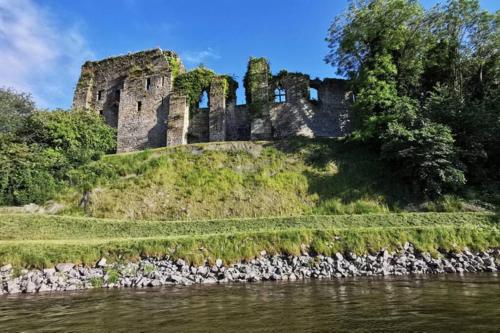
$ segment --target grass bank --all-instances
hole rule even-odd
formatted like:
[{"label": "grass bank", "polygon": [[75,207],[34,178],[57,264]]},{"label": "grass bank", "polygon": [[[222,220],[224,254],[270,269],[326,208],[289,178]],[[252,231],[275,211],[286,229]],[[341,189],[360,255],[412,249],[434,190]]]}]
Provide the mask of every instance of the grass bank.
[{"label": "grass bank", "polygon": [[140,152],[112,155],[90,165],[82,174],[89,178],[94,184],[85,210],[79,207],[83,192],[75,187],[70,187],[57,199],[68,207],[63,214],[123,219],[163,220],[214,219],[240,217],[284,216],[308,214],[349,214],[382,213],[414,210],[441,211],[464,211],[475,207],[464,204],[460,199],[449,197],[429,206],[415,201],[402,184],[388,175],[373,149],[336,139],[311,139],[298,138],[279,142],[229,142],[198,144],[149,150]]},{"label": "grass bank", "polygon": [[362,253],[378,250],[383,247],[396,249],[407,241],[414,243],[418,250],[433,252],[441,248],[446,250],[461,249],[465,246],[476,249],[481,249],[500,246],[500,232],[498,218],[493,214],[470,213],[405,213],[401,214],[379,214],[279,217],[263,218],[173,222],[163,221],[142,221],[99,219],[79,217],[15,214],[0,214],[0,263],[8,263],[25,267],[47,267],[59,262],[69,262],[91,264],[103,256],[117,260],[132,260],[142,255],[167,255],[183,258],[194,263],[200,263],[205,259],[214,260],[219,257],[228,262],[256,256],[263,250],[273,253],[299,254],[303,245],[309,246],[311,251],[328,255],[341,251],[351,251]]}]

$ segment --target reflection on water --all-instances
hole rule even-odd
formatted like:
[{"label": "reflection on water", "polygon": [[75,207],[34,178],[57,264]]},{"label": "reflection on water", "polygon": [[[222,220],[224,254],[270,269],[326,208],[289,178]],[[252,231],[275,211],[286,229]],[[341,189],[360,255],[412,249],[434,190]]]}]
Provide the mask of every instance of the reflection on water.
[{"label": "reflection on water", "polygon": [[494,274],[451,275],[390,278],[367,278],[302,282],[239,284],[181,287],[169,287],[148,289],[94,290],[83,292],[0,297],[0,331],[81,331],[86,332],[109,331],[147,332],[162,331],[319,331],[419,331],[491,331],[500,330],[500,276]]}]

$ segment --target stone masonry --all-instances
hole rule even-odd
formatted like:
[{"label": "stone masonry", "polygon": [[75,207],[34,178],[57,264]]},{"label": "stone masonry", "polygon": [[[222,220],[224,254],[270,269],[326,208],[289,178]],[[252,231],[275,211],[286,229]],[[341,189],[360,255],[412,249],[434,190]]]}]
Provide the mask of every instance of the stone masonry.
[{"label": "stone masonry", "polygon": [[[87,62],[82,66],[81,75],[75,91],[73,107],[100,113],[108,124],[117,129],[117,152],[135,151],[149,148],[180,145],[197,142],[245,140],[271,140],[295,136],[318,137],[339,137],[349,133],[348,103],[351,97],[346,87],[346,81],[339,79],[312,80],[306,74],[281,71],[278,75],[272,76],[267,60],[262,58],[251,67],[253,57],[249,64],[249,77],[254,80],[247,94],[247,105],[237,105],[235,91],[229,96],[222,76],[214,76],[207,92],[208,108],[193,108],[189,104],[186,96],[176,90],[174,85],[175,77],[186,72],[176,52],[153,49],[93,62]],[[316,90],[314,99],[311,94]]]}]

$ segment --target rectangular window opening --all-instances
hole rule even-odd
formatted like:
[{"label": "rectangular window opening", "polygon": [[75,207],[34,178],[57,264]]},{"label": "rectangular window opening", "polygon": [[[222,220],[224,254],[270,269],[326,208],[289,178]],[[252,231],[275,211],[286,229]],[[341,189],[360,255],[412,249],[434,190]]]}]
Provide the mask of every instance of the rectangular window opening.
[{"label": "rectangular window opening", "polygon": [[137,111],[141,111],[142,109],[142,103],[143,102],[139,101],[137,103]]},{"label": "rectangular window opening", "polygon": [[279,87],[275,89],[275,97],[274,101],[277,103],[282,103],[286,102],[286,92],[280,85]]},{"label": "rectangular window opening", "polygon": [[163,88],[164,85],[165,77],[162,77],[161,80],[161,85]]},{"label": "rectangular window opening", "polygon": [[146,90],[150,90],[151,88],[151,78],[147,78],[146,81]]},{"label": "rectangular window opening", "polygon": [[104,91],[103,90],[99,90],[97,95],[97,99],[98,101],[102,100],[103,95]]}]

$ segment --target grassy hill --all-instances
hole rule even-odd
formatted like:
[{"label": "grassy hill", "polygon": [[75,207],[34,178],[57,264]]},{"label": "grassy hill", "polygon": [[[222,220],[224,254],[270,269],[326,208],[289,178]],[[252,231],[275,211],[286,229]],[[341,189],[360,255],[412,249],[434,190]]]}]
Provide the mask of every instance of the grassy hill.
[{"label": "grassy hill", "polygon": [[[83,193],[71,188],[57,199],[67,206],[65,214],[106,218],[158,220],[174,220],[219,218],[277,216],[286,216],[308,214],[333,214],[378,213],[393,211],[415,210],[414,200],[401,184],[386,175],[376,153],[369,148],[334,139],[294,139],[280,142],[233,142],[198,144],[169,148],[162,148],[133,153],[110,155],[90,167],[89,175],[97,170],[98,185],[92,189],[89,202],[85,209],[78,207]],[[437,211],[462,210],[465,206],[455,200],[451,200],[442,207],[433,203],[432,207],[421,206],[420,209]]]},{"label": "grassy hill", "polygon": [[[369,148],[334,139],[315,140],[295,139],[280,142],[233,142],[198,144],[108,156],[87,167],[75,184],[89,180],[93,185],[85,207],[79,207],[83,193],[80,187],[69,187],[56,199],[66,207],[58,215],[0,213],[0,264],[10,263],[20,267],[47,267],[59,262],[69,262],[92,264],[102,256],[119,261],[132,259],[142,255],[169,255],[183,258],[194,263],[221,258],[228,262],[256,256],[261,252],[298,254],[304,246],[317,253],[328,254],[347,250],[362,253],[384,247],[396,249],[408,241],[414,243],[417,249],[426,250],[499,247],[498,215],[487,213],[466,213],[461,211],[478,208],[456,198],[446,198],[440,202],[418,203],[397,180],[388,177],[376,154]],[[411,210],[430,210],[430,213],[410,213]],[[460,211],[456,213],[435,213],[438,211]]]}]

